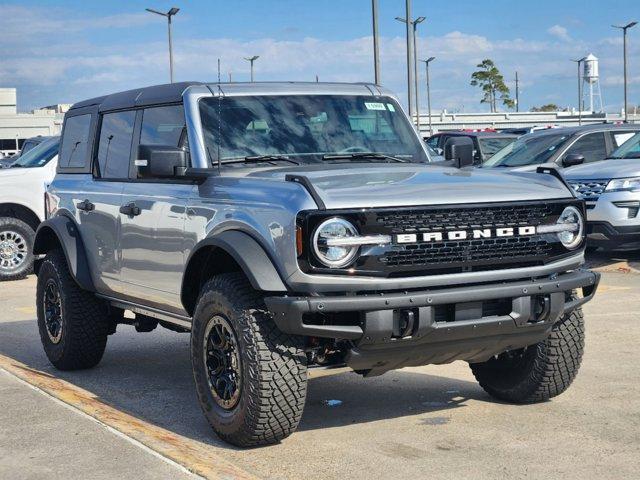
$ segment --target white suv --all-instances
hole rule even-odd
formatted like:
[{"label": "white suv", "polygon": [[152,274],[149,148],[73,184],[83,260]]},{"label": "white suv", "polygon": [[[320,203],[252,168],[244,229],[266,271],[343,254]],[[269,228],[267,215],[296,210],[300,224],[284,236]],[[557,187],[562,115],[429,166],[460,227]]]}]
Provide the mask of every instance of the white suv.
[{"label": "white suv", "polygon": [[639,132],[612,153],[606,161],[593,162],[565,169],[563,173],[578,195],[586,201],[587,211],[587,233],[590,246],[594,247],[633,249],[640,247],[640,134]]},{"label": "white suv", "polygon": [[60,137],[51,137],[21,156],[10,168],[0,169],[0,281],[22,278],[31,272],[33,265],[33,244],[36,229],[45,216],[44,197],[45,189],[55,175]]}]

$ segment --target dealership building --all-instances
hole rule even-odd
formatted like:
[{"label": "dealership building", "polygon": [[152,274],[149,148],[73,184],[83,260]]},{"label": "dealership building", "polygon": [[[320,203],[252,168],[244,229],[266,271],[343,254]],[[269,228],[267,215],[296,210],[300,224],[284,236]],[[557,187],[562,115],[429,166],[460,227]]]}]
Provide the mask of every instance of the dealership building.
[{"label": "dealership building", "polygon": [[15,88],[0,88],[0,151],[5,155],[10,155],[17,152],[21,147],[25,139],[41,135],[48,136],[59,134],[62,126],[64,114],[70,106],[65,104],[49,106],[34,110],[29,113],[17,113],[17,92]]}]

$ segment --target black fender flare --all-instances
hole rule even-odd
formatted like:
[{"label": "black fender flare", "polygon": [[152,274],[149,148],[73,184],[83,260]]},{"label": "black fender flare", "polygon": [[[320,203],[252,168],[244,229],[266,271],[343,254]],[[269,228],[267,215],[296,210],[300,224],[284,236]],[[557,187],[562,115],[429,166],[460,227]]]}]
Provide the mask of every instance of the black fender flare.
[{"label": "black fender flare", "polygon": [[288,290],[273,262],[264,249],[253,237],[246,233],[238,230],[227,230],[207,238],[199,242],[190,254],[188,258],[181,288],[184,303],[185,282],[189,281],[190,276],[186,273],[192,266],[192,259],[205,248],[216,247],[230,255],[240,267],[255,290],[269,292],[287,292]]},{"label": "black fender flare", "polygon": [[[59,245],[65,256],[69,270],[73,278],[82,289],[90,291],[96,291],[91,276],[84,245],[77,226],[74,220],[65,215],[59,215],[44,221],[40,224],[36,232],[33,250],[35,255],[43,255],[55,248]],[[35,269],[36,274],[38,273],[42,259],[36,260]]]}]

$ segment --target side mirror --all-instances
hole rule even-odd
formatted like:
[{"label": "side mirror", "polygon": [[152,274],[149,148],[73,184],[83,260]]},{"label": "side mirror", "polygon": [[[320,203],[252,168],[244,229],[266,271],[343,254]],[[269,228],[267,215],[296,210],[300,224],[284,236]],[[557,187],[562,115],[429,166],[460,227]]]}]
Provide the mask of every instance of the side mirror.
[{"label": "side mirror", "polygon": [[562,160],[562,166],[566,168],[584,163],[585,159],[584,155],[572,153],[573,154],[566,154]]},{"label": "side mirror", "polygon": [[453,160],[454,166],[457,168],[461,168],[474,165],[474,148],[473,141],[468,137],[460,136],[458,137],[452,137],[447,140],[444,147],[444,155],[446,160]]},{"label": "side mirror", "polygon": [[178,147],[154,145],[140,145],[138,149],[138,155],[135,164],[139,178],[167,178],[179,176],[183,176],[188,166],[189,161],[187,152],[183,149]]},{"label": "side mirror", "polygon": [[435,150],[435,151],[438,155],[442,156],[444,152],[442,148],[437,147],[433,149]]}]

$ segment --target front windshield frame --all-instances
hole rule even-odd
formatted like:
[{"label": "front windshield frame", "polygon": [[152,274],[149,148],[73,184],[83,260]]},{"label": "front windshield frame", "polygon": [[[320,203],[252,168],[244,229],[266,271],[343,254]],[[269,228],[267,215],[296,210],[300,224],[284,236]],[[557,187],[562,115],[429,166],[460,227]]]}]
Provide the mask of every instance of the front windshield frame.
[{"label": "front windshield frame", "polygon": [[[558,151],[565,147],[571,141],[572,135],[564,132],[559,131],[552,134],[546,133],[542,134],[536,133],[527,134],[519,138],[494,154],[493,157],[483,164],[484,167],[518,167],[532,165],[538,165],[546,162]],[[526,145],[529,145],[539,143],[545,148],[536,153],[533,157],[523,157],[526,161],[514,164],[509,162],[516,154],[522,152]]]},{"label": "front windshield frame", "polygon": [[60,141],[60,137],[53,137],[41,142],[19,157],[11,166],[11,168],[39,168],[45,166],[54,158],[58,155]]},{"label": "front windshield frame", "polygon": [[[615,150],[611,154],[608,158],[615,159],[636,159],[640,158],[640,130],[636,134],[627,140]],[[637,155],[627,156],[633,149]]]},{"label": "front windshield frame", "polygon": [[[204,96],[197,101],[207,163],[211,169],[218,167],[218,153],[223,167],[243,167],[248,156],[251,164],[276,162],[275,156],[301,164],[316,164],[324,161],[359,162],[394,161],[383,156],[394,157],[403,162],[431,163],[431,157],[424,143],[396,100],[388,95],[375,96],[354,94],[308,94],[282,95],[276,94],[256,95]],[[340,141],[354,140],[356,133],[363,144],[352,144],[352,148],[305,148],[312,146],[320,146],[320,136],[325,146],[332,146]],[[400,151],[369,147],[377,141],[382,144],[386,134],[387,145],[393,143]],[[235,115],[225,122],[223,107]],[[321,132],[311,131],[313,122],[320,123]],[[261,139],[256,132],[270,134],[268,138]],[[256,157],[268,156],[272,158],[256,161]],[[284,124],[282,118],[293,119]],[[377,158],[366,156],[375,153]],[[330,158],[339,155],[340,159]],[[224,121],[219,121],[221,114]]]}]

